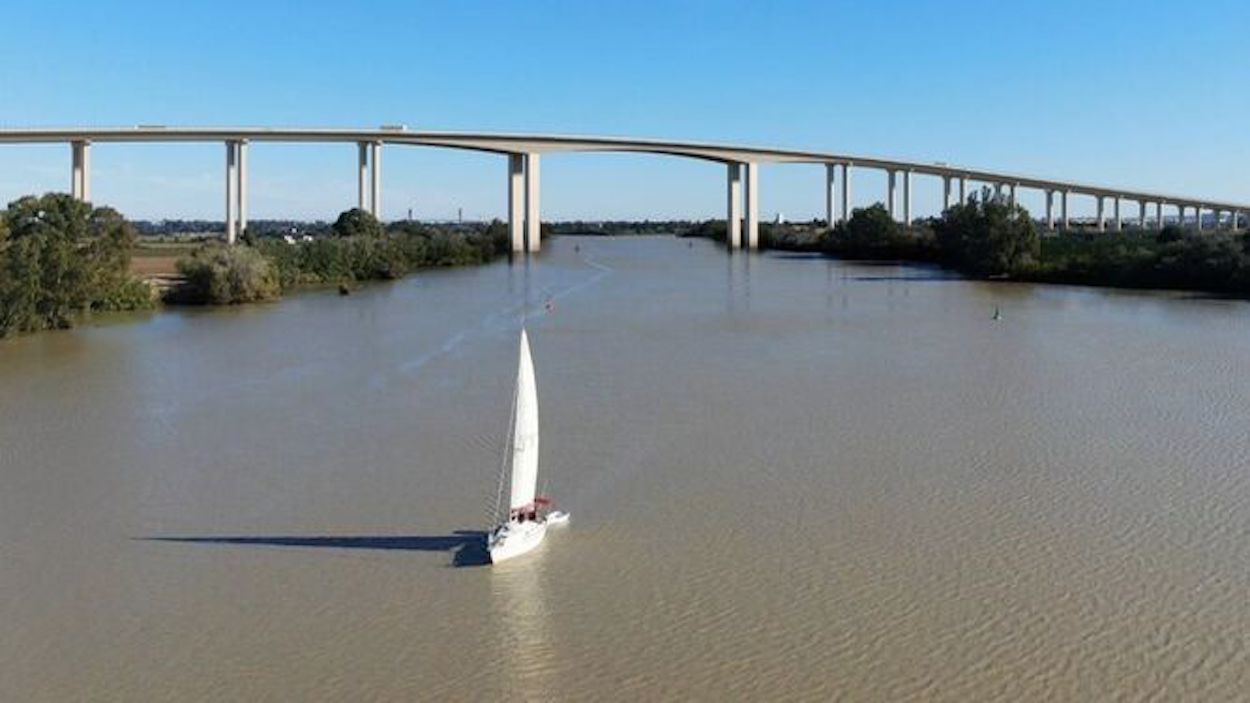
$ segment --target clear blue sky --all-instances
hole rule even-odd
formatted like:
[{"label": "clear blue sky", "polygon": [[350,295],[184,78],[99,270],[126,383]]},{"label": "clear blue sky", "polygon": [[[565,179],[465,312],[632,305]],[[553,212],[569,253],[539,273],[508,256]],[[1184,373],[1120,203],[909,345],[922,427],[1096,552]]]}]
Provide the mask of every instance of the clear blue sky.
[{"label": "clear blue sky", "polygon": [[[1250,2],[1236,1],[1019,0],[804,2],[405,2],[17,2],[7,5],[0,28],[0,126],[177,124],[363,126],[402,122],[411,127],[606,134],[736,141],[938,161],[1250,202]],[[543,161],[544,218],[723,217],[723,169],[711,164],[654,155],[551,155]],[[100,145],[93,148],[93,196],[135,218],[223,216],[221,145]],[[503,216],[504,163],[500,157],[391,146],[383,154],[385,217],[401,217],[410,206],[420,218]],[[355,203],[354,146],[257,145],[250,150],[252,217],[330,217]],[[0,199],[7,201],[29,191],[68,190],[68,146],[0,146]],[[823,172],[815,166],[767,166],[762,169],[761,214],[797,218],[823,214]],[[881,199],[883,177],[864,171],[855,179],[857,203]],[[918,178],[918,211],[937,206],[940,184]]]}]

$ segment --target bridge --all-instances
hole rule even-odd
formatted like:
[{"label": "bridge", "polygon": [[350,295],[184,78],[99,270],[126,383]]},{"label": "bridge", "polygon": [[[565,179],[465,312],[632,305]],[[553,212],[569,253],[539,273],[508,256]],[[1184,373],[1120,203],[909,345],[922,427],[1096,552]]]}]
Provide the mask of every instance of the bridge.
[{"label": "bridge", "polygon": [[[1205,212],[1212,212],[1214,226],[1235,230],[1244,225],[1243,211],[1250,210],[1250,204],[1141,191],[950,165],[827,152],[697,142],[609,137],[410,130],[401,125],[367,129],[242,127],[230,128],[144,125],[124,128],[0,128],[0,144],[29,143],[66,143],[71,151],[70,190],[74,197],[90,201],[90,146],[97,142],[222,142],[225,146],[225,216],[227,241],[233,243],[247,225],[247,157],[249,144],[263,142],[355,143],[357,147],[358,206],[380,218],[382,193],[381,158],[383,145],[441,147],[492,153],[507,157],[508,224],[513,252],[537,252],[540,247],[540,159],[543,154],[565,152],[637,152],[694,158],[726,165],[727,244],[730,249],[759,247],[759,164],[764,163],[824,164],[827,223],[843,222],[850,214],[853,169],[879,169],[888,175],[884,202],[892,217],[908,225],[912,222],[912,188],[915,175],[942,179],[944,208],[967,199],[969,182],[985,184],[1014,203],[1020,188],[1044,192],[1046,227],[1069,227],[1069,200],[1073,195],[1095,198],[1097,230],[1123,230],[1126,218],[1123,208],[1125,201],[1137,203],[1137,226],[1162,228],[1166,207],[1175,209],[1177,223],[1184,225],[1191,214],[1195,228],[1203,229]],[[1113,212],[1107,218],[1108,202]]]}]

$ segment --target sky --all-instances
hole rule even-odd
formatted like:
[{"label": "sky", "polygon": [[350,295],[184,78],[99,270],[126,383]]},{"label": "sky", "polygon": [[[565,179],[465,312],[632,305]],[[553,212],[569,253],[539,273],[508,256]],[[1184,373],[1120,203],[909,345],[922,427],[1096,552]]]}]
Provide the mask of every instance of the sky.
[{"label": "sky", "polygon": [[[1030,0],[755,2],[654,1],[382,2],[91,2],[11,2],[0,25],[0,127],[173,125],[371,127],[402,122],[411,128],[610,135],[746,143],[932,161],[1213,199],[1250,202],[1250,2],[1215,0]],[[724,167],[665,155],[561,154],[542,159],[544,220],[724,217]],[[92,150],[92,198],[133,218],[223,218],[224,148],[219,144],[96,144]],[[382,158],[384,219],[431,219],[504,217],[506,159],[498,156],[420,147],[388,146]],[[249,149],[249,210],[252,218],[328,219],[356,203],[355,146],[263,143]],[[69,190],[70,153],[67,145],[0,145],[0,202],[34,192]],[[759,205],[763,219],[824,217],[824,169],[813,165],[762,165]],[[861,169],[853,181],[856,206],[884,199],[885,175]],[[924,216],[940,207],[940,179],[916,177],[916,213]],[[1043,196],[1029,192],[1020,201],[1039,213]],[[1073,214],[1092,212],[1093,200],[1073,199]]]}]

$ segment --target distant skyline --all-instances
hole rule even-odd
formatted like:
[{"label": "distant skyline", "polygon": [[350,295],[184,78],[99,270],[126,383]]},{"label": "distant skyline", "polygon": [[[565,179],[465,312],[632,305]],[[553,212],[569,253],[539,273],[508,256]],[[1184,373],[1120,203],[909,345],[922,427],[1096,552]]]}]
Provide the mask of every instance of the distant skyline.
[{"label": "distant skyline", "polygon": [[[54,7],[25,2],[6,9],[0,44],[0,126],[265,125],[370,127],[401,122],[412,128],[600,134],[761,144],[934,161],[1214,199],[1250,201],[1250,138],[1244,126],[1250,113],[1250,6],[1236,2],[944,2],[370,3],[367,10],[350,3],[62,3]],[[543,219],[650,219],[724,217],[724,169],[713,164],[670,157],[621,154],[557,154],[543,160]],[[222,218],[223,156],[221,144],[100,145],[93,149],[93,198],[135,218]],[[432,219],[504,217],[504,158],[449,150],[392,146],[383,150],[384,217]],[[252,218],[327,219],[355,204],[355,148],[349,145],[256,144],[251,150],[249,199]],[[69,187],[69,148],[58,146],[0,146],[0,200]],[[824,217],[823,170],[816,166],[761,166],[761,216]],[[853,189],[856,207],[884,198],[884,175],[860,170]],[[941,203],[939,180],[916,177],[916,213],[931,214]],[[1041,197],[1029,191],[1021,201],[1038,215]],[[1074,216],[1091,213],[1091,203],[1076,199]]]}]

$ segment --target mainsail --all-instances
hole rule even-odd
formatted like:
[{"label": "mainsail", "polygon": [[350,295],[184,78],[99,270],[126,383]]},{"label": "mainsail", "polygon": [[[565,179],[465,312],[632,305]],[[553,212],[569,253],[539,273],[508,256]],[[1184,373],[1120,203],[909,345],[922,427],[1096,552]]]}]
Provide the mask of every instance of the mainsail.
[{"label": "mainsail", "polygon": [[510,508],[514,511],[534,504],[537,479],[539,444],[538,411],[534,371],[527,334],[522,328],[520,342],[520,355],[517,380],[511,475]]}]

